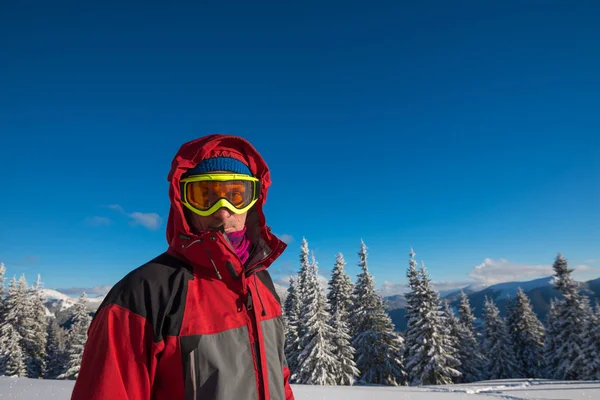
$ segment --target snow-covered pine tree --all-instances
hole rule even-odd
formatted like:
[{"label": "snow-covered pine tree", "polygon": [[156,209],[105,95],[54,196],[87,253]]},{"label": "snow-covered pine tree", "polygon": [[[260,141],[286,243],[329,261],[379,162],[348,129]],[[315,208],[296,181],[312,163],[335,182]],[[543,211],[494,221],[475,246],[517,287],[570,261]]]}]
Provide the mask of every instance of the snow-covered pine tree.
[{"label": "snow-covered pine tree", "polygon": [[[409,291],[404,294],[406,302],[405,313],[405,317],[407,321],[407,328],[404,335],[405,343],[404,360],[407,365],[409,360],[414,359],[416,352],[417,354],[420,333],[418,329],[419,321],[421,320],[420,305],[422,302],[422,296],[423,290],[416,261],[414,257],[416,254],[411,246],[409,257],[409,267],[406,274],[408,281],[408,285]],[[407,369],[409,380],[412,380],[411,370]]]},{"label": "snow-covered pine tree", "polygon": [[11,296],[12,298],[12,303],[11,307],[14,313],[14,320],[13,327],[18,331],[22,338],[20,342],[27,360],[27,351],[26,344],[31,340],[30,335],[31,328],[33,324],[32,321],[32,304],[28,292],[28,285],[24,273],[16,282]]},{"label": "snow-covered pine tree", "polygon": [[331,325],[334,331],[333,353],[339,364],[339,369],[336,373],[336,381],[338,385],[353,385],[360,373],[356,366],[354,359],[356,351],[350,342],[351,340],[349,324],[350,319],[349,315],[352,305],[352,294],[353,286],[350,278],[345,269],[346,263],[341,253],[338,252],[332,273],[332,277],[328,283],[329,290],[327,296],[330,312],[332,316]]},{"label": "snow-covered pine tree", "polygon": [[31,308],[31,320],[30,333],[25,340],[26,355],[27,375],[31,378],[38,378],[44,376],[46,365],[47,320],[42,291],[43,285],[39,273],[36,283],[28,294],[28,301]]},{"label": "snow-covered pine tree", "polygon": [[3,299],[4,299],[5,295],[5,282],[6,278],[5,277],[6,269],[4,263],[1,263],[0,261],[0,298]]},{"label": "snow-covered pine tree", "polygon": [[581,379],[596,379],[589,376],[590,370],[590,366],[597,362],[597,356],[594,352],[593,347],[590,347],[589,344],[596,332],[590,328],[596,325],[594,321],[595,317],[594,311],[590,304],[590,298],[583,294],[583,312],[585,316],[585,323],[582,340],[582,352],[581,357],[583,366]]},{"label": "snow-covered pine tree", "polygon": [[353,291],[353,305],[350,319],[355,331],[352,335],[352,345],[356,350],[356,364],[361,374],[359,381],[367,384],[402,385],[406,384],[406,372],[403,365],[404,339],[394,331],[394,326],[385,309],[385,305],[382,298],[375,291],[375,284],[373,276],[369,273],[367,260],[368,256],[366,244],[361,239],[361,247],[359,253],[359,265],[362,271],[359,275]]},{"label": "snow-covered pine tree", "polygon": [[[20,300],[17,308],[19,315],[19,324],[14,326],[21,336],[21,346],[25,360],[28,377],[37,378],[43,374],[44,364],[44,357],[40,359],[40,353],[42,356],[45,351],[45,341],[42,348],[37,340],[41,340],[42,335],[38,331],[39,328],[35,321],[35,315],[37,312],[34,307],[34,300],[35,296],[29,288],[24,273],[17,282],[17,296]],[[42,307],[42,313],[44,313],[43,308],[43,304],[36,304]],[[45,322],[44,324],[44,334],[45,332]]]},{"label": "snow-covered pine tree", "polygon": [[76,379],[79,371],[85,344],[87,340],[87,330],[91,322],[91,318],[88,313],[86,304],[87,294],[83,292],[76,303],[72,307],[71,316],[72,324],[68,332],[67,339],[67,347],[68,361],[66,371],[57,378],[61,379]]},{"label": "snow-covered pine tree", "polygon": [[332,315],[331,325],[333,330],[333,350],[332,352],[337,362],[337,367],[335,380],[337,385],[354,385],[357,379],[360,375],[360,372],[356,366],[354,359],[356,351],[350,342],[351,338],[349,334],[349,329],[346,323],[343,319],[341,313],[337,313]]},{"label": "snow-covered pine tree", "polygon": [[586,365],[585,372],[585,379],[594,380],[600,380],[600,303],[597,302],[594,315],[589,320],[587,330],[589,334],[585,343],[587,353],[591,355],[591,361]]},{"label": "snow-covered pine tree", "polygon": [[507,307],[505,321],[506,328],[510,338],[513,348],[513,353],[515,357],[516,368],[512,373],[512,378],[523,378],[527,377],[524,369],[522,365],[517,358],[517,348],[518,338],[519,334],[517,325],[516,304],[514,300],[509,295],[507,301]]},{"label": "snow-covered pine tree", "polygon": [[543,377],[544,371],[543,355],[544,337],[544,327],[534,312],[530,301],[524,291],[519,287],[514,302],[514,313],[512,317],[512,322],[508,325],[511,329],[511,337],[513,341],[513,347],[515,350],[515,356],[519,371],[521,371],[526,378],[539,378]]},{"label": "snow-covered pine tree", "polygon": [[418,277],[421,288],[419,299],[418,311],[420,319],[416,323],[415,330],[417,334],[417,339],[415,343],[411,343],[413,347],[411,357],[406,360],[406,368],[409,372],[410,379],[412,385],[427,385],[450,384],[462,374],[456,369],[460,364],[457,355],[457,350],[453,345],[453,339],[449,337],[446,327],[447,323],[441,305],[439,295],[431,286],[431,282],[424,264],[421,264]]},{"label": "snow-covered pine tree", "polygon": [[294,277],[290,275],[289,280],[289,285],[286,291],[287,295],[284,302],[282,312],[284,323],[285,334],[287,335],[290,328],[289,326],[290,324],[289,320],[291,319],[292,330],[293,332],[293,325],[294,316],[298,319],[299,313],[294,314],[296,310],[299,310],[299,299],[297,291],[297,283]]},{"label": "snow-covered pine tree", "polygon": [[284,304],[284,311],[286,319],[285,353],[288,365],[292,376],[294,376],[297,368],[297,360],[299,352],[299,347],[300,339],[298,333],[300,321],[300,300],[298,294],[297,284],[293,277],[290,277],[290,283],[287,290],[288,294]]},{"label": "snow-covered pine tree", "polygon": [[544,333],[545,338],[544,342],[543,355],[545,369],[544,373],[544,377],[548,379],[554,379],[557,375],[558,367],[560,360],[558,357],[558,353],[557,348],[561,347],[558,336],[559,332],[558,318],[557,299],[554,298],[550,300],[549,308],[544,326]]},{"label": "snow-covered pine tree", "polygon": [[485,377],[483,372],[485,368],[487,361],[481,350],[481,345],[476,332],[474,325],[475,318],[472,311],[469,300],[466,294],[461,289],[459,308],[459,324],[461,328],[459,331],[459,349],[458,356],[461,363],[458,369],[463,375],[460,382],[472,382],[481,380]]},{"label": "snow-covered pine tree", "polygon": [[443,311],[443,317],[446,322],[443,328],[444,335],[446,336],[450,345],[456,352],[454,355],[458,361],[458,365],[456,368],[461,374],[453,379],[453,383],[459,383],[464,379],[461,369],[462,365],[461,361],[460,346],[461,330],[463,329],[452,308],[447,299],[443,299],[441,303]]},{"label": "snow-covered pine tree", "polygon": [[508,379],[512,378],[517,367],[511,340],[508,331],[505,321],[501,317],[498,309],[493,300],[486,296],[485,299],[483,313],[484,326],[483,337],[483,352],[487,359],[486,371],[488,372],[488,379]]},{"label": "snow-covered pine tree", "polygon": [[[304,303],[306,282],[311,272],[311,267],[309,259],[309,249],[307,240],[303,237],[301,244],[301,250],[299,256],[300,264],[300,268],[298,273],[296,289],[298,296],[300,300],[301,316],[306,313],[306,303]],[[300,318],[298,326],[298,335],[300,339],[300,346],[302,341],[302,337],[306,334],[307,326],[306,321]],[[299,347],[299,351],[303,350]]]},{"label": "snow-covered pine tree", "polygon": [[589,305],[589,299],[581,294],[579,285],[571,276],[573,270],[569,268],[567,260],[559,253],[556,258],[553,265],[555,279],[554,286],[562,294],[562,298],[557,304],[557,342],[561,344],[556,349],[556,358],[560,360],[557,370],[556,378],[567,380],[579,380],[584,378],[586,365],[589,361],[584,346],[586,331],[587,321],[591,314],[591,309]]},{"label": "snow-covered pine tree", "polygon": [[457,350],[456,356],[460,364],[456,369],[461,373],[460,377],[456,379],[456,383],[466,383],[482,380],[482,372],[485,366],[485,359],[481,353],[479,348],[479,344],[473,335],[473,332],[462,324],[459,318],[457,318],[447,300],[444,300],[445,310],[451,337],[456,338],[456,342],[454,346]]},{"label": "snow-covered pine tree", "polygon": [[[312,266],[309,260],[309,256],[310,252],[307,240],[303,237],[299,256],[300,266],[296,283],[296,291],[298,295],[300,306],[300,310],[297,328],[298,338],[297,350],[294,358],[294,354],[292,354],[292,364],[295,364],[297,370],[299,363],[298,357],[303,351],[304,338],[307,334],[309,328],[308,321],[303,317],[309,313],[307,309],[308,305],[305,300],[306,296],[305,292],[306,292],[307,281],[309,280],[312,273]],[[291,374],[290,380],[295,383],[298,378],[298,370],[295,374]]]},{"label": "snow-covered pine tree", "polygon": [[358,253],[360,262],[358,264],[362,272],[358,275],[356,283],[353,288],[352,299],[352,307],[350,313],[350,319],[351,335],[353,340],[361,333],[370,329],[369,321],[367,319],[368,310],[376,308],[376,295],[374,285],[374,280],[372,276],[368,271],[368,266],[367,259],[368,255],[366,246],[361,239],[361,248]]},{"label": "snow-covered pine tree", "polygon": [[295,381],[302,384],[319,385],[336,385],[336,372],[339,368],[338,363],[333,353],[333,339],[334,332],[330,324],[331,315],[329,314],[327,301],[318,281],[318,266],[313,254],[311,266],[306,270],[310,272],[306,276],[303,301],[306,305],[302,311],[301,319],[306,322],[306,332],[302,339],[302,351],[299,355]]},{"label": "snow-covered pine tree", "polygon": [[53,317],[48,324],[47,329],[48,335],[46,345],[46,368],[45,379],[54,379],[65,372],[65,368],[68,360],[66,356],[66,337],[67,333],[65,329],[61,328],[57,322]]},{"label": "snow-covered pine tree", "polygon": [[298,294],[301,299],[304,295],[305,282],[309,273],[310,263],[310,252],[307,240],[304,236],[301,243],[301,250],[299,256],[300,263],[300,267],[298,275],[297,288]]},{"label": "snow-covered pine tree", "polygon": [[466,295],[462,289],[460,293],[459,316],[459,320],[462,326],[468,329],[473,335],[476,340],[478,339],[474,323],[476,319],[474,315],[467,295]]},{"label": "snow-covered pine tree", "polygon": [[18,323],[20,323],[20,306],[22,302],[22,297],[19,296],[16,277],[14,276],[9,282],[7,291],[6,295],[4,299],[5,310],[5,314],[3,322],[7,322],[8,321],[13,323],[13,326]]},{"label": "snow-covered pine tree", "polygon": [[25,303],[24,293],[22,293],[15,276],[9,282],[6,298],[4,302],[5,310],[4,320],[0,327],[0,374],[8,375],[7,367],[10,371],[10,375],[26,376],[25,361],[23,347],[23,340],[18,328],[22,323],[24,314],[23,307]]},{"label": "snow-covered pine tree", "polygon": [[4,320],[4,315],[5,311],[4,310],[5,288],[5,277],[6,269],[4,263],[0,263],[0,325]]},{"label": "snow-covered pine tree", "polygon": [[329,280],[328,285],[329,290],[327,296],[330,307],[330,311],[332,315],[340,314],[341,319],[346,323],[349,321],[349,314],[352,307],[352,299],[353,285],[349,276],[345,270],[346,263],[341,253],[337,253],[336,260],[332,273],[332,278]]},{"label": "snow-covered pine tree", "polygon": [[[374,384],[395,386],[407,384],[407,374],[403,365],[403,360],[404,340],[402,336],[393,330],[393,325],[390,318],[382,314],[378,314],[380,321],[374,329],[362,332],[353,342],[353,346],[357,349],[357,360],[356,364],[361,374],[358,381],[364,384]],[[392,329],[388,329],[391,324]]]},{"label": "snow-covered pine tree", "polygon": [[19,333],[10,322],[4,322],[0,328],[0,334],[2,337],[2,348],[0,356],[0,375],[22,377],[26,376],[26,371],[25,358],[21,346],[21,337]]}]

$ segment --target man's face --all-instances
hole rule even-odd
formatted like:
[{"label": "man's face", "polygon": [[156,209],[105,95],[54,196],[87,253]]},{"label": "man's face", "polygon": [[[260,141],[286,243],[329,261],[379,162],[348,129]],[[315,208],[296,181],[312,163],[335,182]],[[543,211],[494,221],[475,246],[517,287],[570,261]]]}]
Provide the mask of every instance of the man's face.
[{"label": "man's face", "polygon": [[[226,208],[222,207],[209,216],[201,216],[193,212],[186,212],[186,216],[189,224],[196,232],[217,229],[222,226],[227,234],[228,233],[239,231],[243,229],[245,225],[248,212],[241,214],[235,214]],[[227,171],[212,171],[215,173],[227,173]]]}]

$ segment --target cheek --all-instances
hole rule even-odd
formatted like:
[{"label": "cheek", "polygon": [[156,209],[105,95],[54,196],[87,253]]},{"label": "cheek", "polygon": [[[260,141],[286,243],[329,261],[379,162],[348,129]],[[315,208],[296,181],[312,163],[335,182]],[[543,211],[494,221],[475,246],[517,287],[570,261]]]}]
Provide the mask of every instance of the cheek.
[{"label": "cheek", "polygon": [[191,226],[196,229],[202,230],[206,228],[206,224],[205,222],[207,217],[203,217],[198,215],[194,213],[190,213],[188,220]]},{"label": "cheek", "polygon": [[234,214],[233,217],[235,218],[236,224],[241,225],[241,226],[245,225],[246,218],[247,214],[243,214],[239,215]]},{"label": "cheek", "polygon": [[228,221],[226,221],[226,226],[232,227],[238,229],[238,230],[243,228],[245,224],[247,214],[243,214],[239,215],[233,213]]}]

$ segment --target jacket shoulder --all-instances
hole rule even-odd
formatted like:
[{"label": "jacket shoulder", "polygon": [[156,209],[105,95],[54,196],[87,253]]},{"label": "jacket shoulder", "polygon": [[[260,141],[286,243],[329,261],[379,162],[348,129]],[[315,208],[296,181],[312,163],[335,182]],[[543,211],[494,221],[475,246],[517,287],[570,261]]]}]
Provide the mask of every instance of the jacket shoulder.
[{"label": "jacket shoulder", "polygon": [[163,340],[164,336],[176,336],[180,332],[187,293],[188,281],[194,279],[189,266],[171,255],[164,253],[131,271],[112,287],[97,310],[95,316],[102,308],[113,305],[121,307],[146,319],[152,325],[155,342]]}]

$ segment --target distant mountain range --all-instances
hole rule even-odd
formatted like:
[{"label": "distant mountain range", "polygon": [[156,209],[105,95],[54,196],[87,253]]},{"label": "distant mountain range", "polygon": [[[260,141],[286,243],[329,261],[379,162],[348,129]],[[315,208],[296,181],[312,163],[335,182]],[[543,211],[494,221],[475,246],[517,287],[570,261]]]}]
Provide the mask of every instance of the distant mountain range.
[{"label": "distant mountain range", "polygon": [[406,300],[403,294],[399,294],[395,295],[389,296],[384,297],[384,301],[386,306],[387,311],[388,310],[403,309],[406,305]]},{"label": "distant mountain range", "polygon": [[[500,311],[501,315],[505,315],[509,298],[515,298],[519,286],[526,293],[532,304],[533,310],[541,321],[545,321],[551,299],[555,297],[561,298],[560,293],[552,287],[553,276],[549,276],[529,281],[501,283],[485,287],[476,291],[473,286],[468,286],[463,289],[469,300],[475,317],[479,320],[481,319],[484,302],[486,296],[494,300]],[[385,297],[388,308],[388,312],[395,326],[397,331],[404,331],[408,325],[405,316],[405,303],[403,294]],[[581,283],[583,293],[590,297],[593,304],[600,299],[600,278]],[[456,312],[460,302],[460,289],[441,295],[441,299],[447,299]]]},{"label": "distant mountain range", "polygon": [[[69,309],[79,300],[61,292],[51,289],[43,288],[45,289],[41,289],[45,310],[47,316],[55,317],[61,325],[65,323],[69,316]],[[98,297],[87,297],[86,304],[89,312],[93,315],[104,298],[104,296]]]},{"label": "distant mountain range", "polygon": [[[501,315],[505,315],[508,299],[515,297],[518,287],[522,288],[530,299],[534,311],[544,323],[551,298],[562,296],[552,286],[553,277],[549,276],[529,281],[501,283],[489,286],[476,284],[467,286],[462,289],[469,299],[475,317],[480,320],[486,295],[494,300],[500,311]],[[64,322],[69,308],[76,303],[77,298],[51,289],[42,289],[42,293],[45,300],[46,314],[50,316],[55,316],[59,321]],[[405,313],[406,300],[403,294],[384,297],[387,310],[395,326],[397,331],[405,331],[407,323]],[[582,283],[582,291],[593,300],[600,301],[600,278]],[[440,292],[441,299],[447,299],[456,312],[460,301],[460,289]],[[104,297],[87,297],[87,304],[90,314],[94,314]],[[276,291],[280,298],[283,305],[287,296],[287,288],[274,282]]]}]

